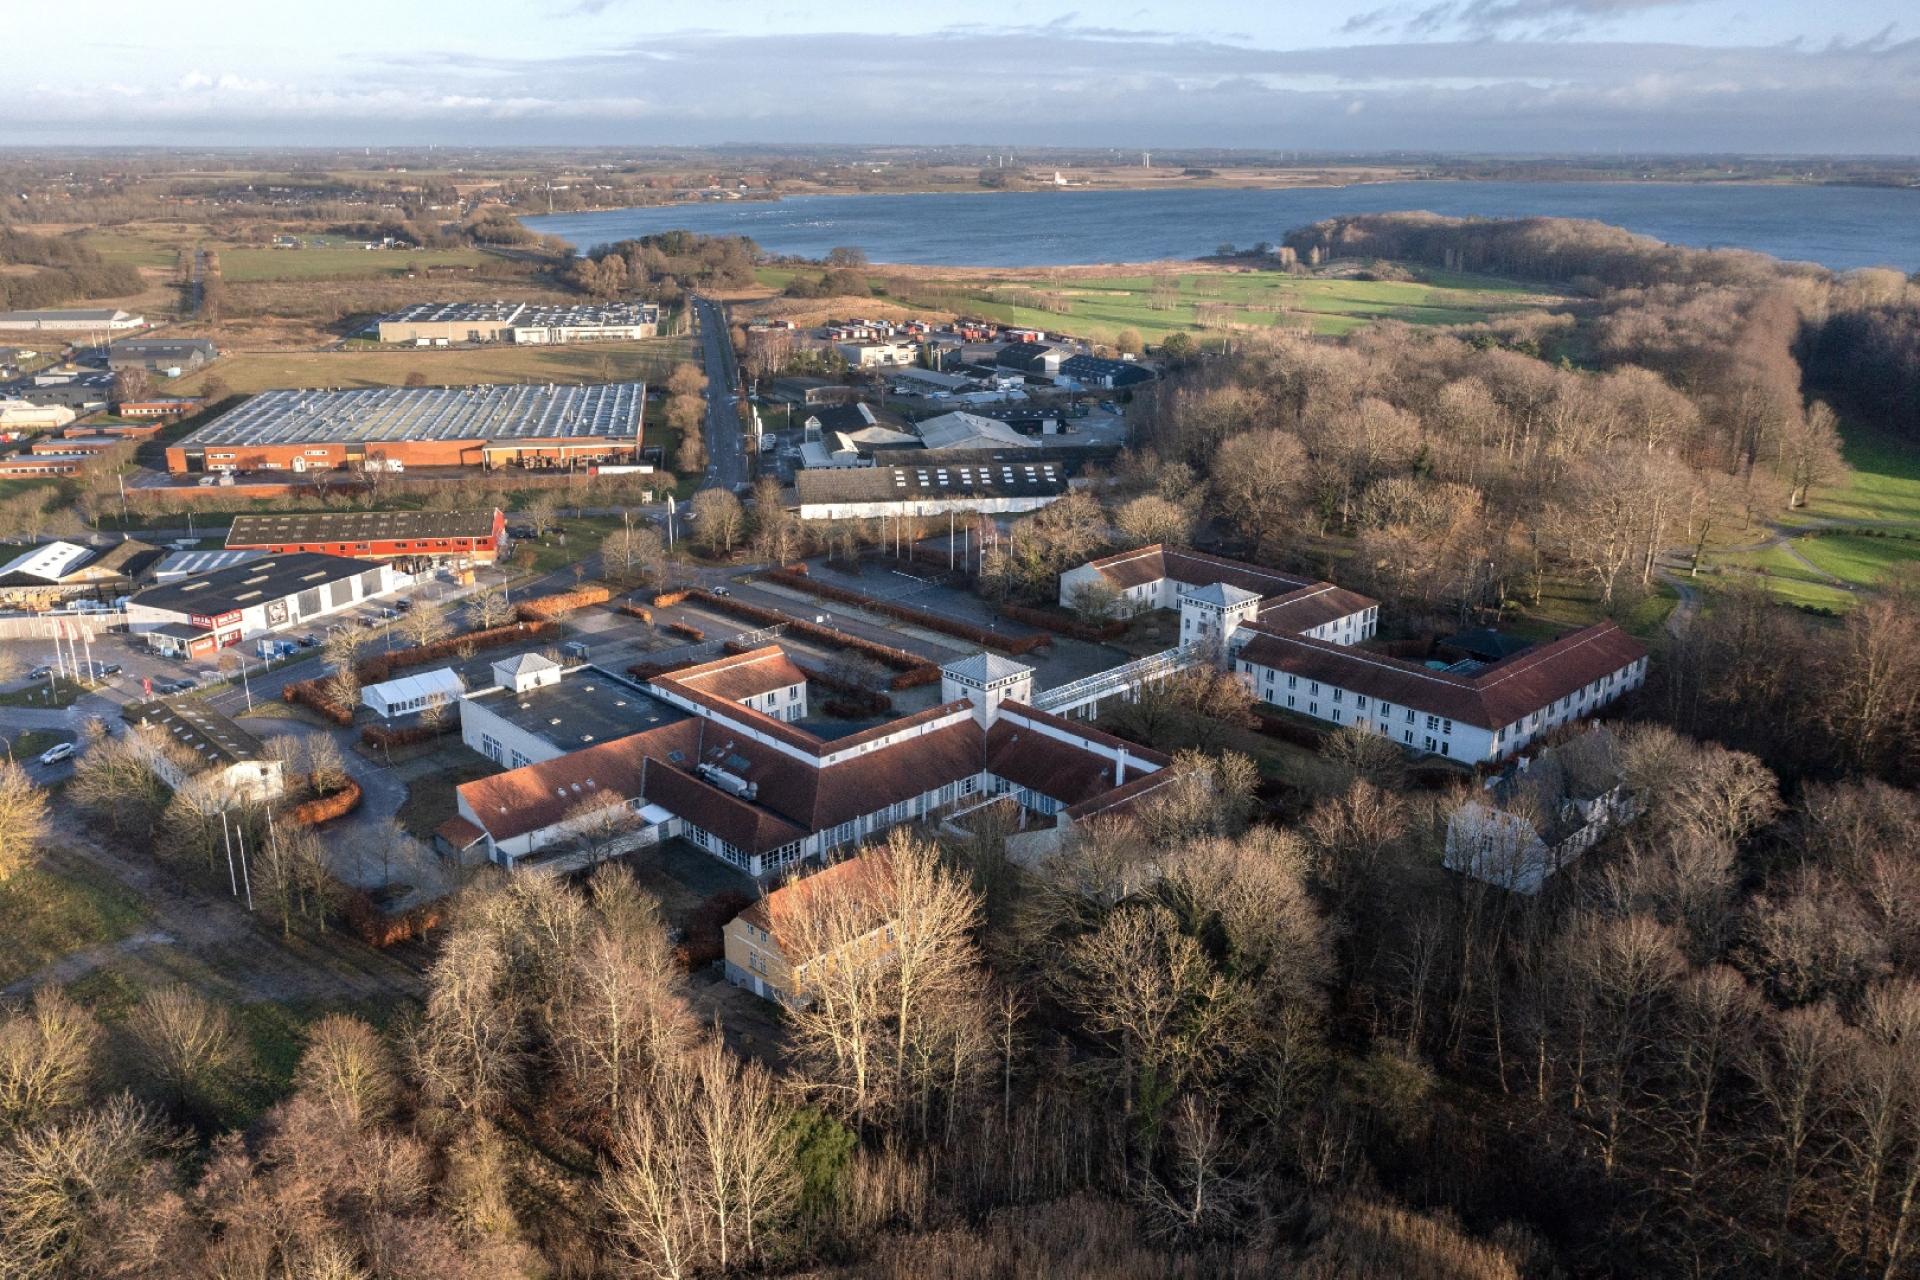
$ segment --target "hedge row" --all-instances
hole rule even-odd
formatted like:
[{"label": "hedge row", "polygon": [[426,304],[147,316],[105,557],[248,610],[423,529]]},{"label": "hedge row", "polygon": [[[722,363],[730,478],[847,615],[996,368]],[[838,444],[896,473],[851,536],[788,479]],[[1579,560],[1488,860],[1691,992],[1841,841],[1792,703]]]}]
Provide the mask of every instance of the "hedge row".
[{"label": "hedge row", "polygon": [[351,725],[354,710],[340,708],[329,699],[324,691],[325,679],[311,679],[304,681],[286,683],[282,688],[282,698],[286,703],[304,705],[329,721],[342,726]]},{"label": "hedge row", "polygon": [[686,637],[689,641],[698,642],[705,639],[705,632],[699,628],[686,623],[678,622],[669,622],[664,629],[668,631]]},{"label": "hedge row", "polygon": [[812,580],[809,576],[779,570],[762,574],[766,579],[821,598],[851,604],[864,610],[1015,655],[1023,655],[1049,642],[1052,637],[1044,630],[1025,637],[1013,637],[968,622],[870,597],[860,592]]},{"label": "hedge row", "polygon": [[1063,611],[1036,608],[1012,603],[999,605],[997,613],[1010,620],[1090,642],[1099,642],[1113,639],[1127,632],[1128,624],[1125,620],[1115,620],[1099,625],[1089,624]]},{"label": "hedge row", "polygon": [[361,740],[368,746],[386,749],[423,742],[455,732],[461,727],[457,715],[448,714],[435,723],[421,723],[400,727],[373,724],[362,727]]},{"label": "hedge row", "polygon": [[782,625],[792,634],[860,653],[900,673],[890,683],[891,688],[900,689],[939,681],[939,667],[909,652],[874,642],[809,621],[793,618],[779,612],[731,598],[714,597],[703,591],[694,591],[693,595],[705,606],[741,619],[768,625]]},{"label": "hedge row", "polygon": [[357,782],[348,778],[339,790],[305,801],[290,808],[285,815],[287,820],[297,825],[311,826],[343,816],[358,807],[362,799],[362,790]]},{"label": "hedge row", "polygon": [[649,609],[631,604],[622,604],[616,607],[619,613],[637,618],[651,626],[653,622],[653,614]]},{"label": "hedge row", "polygon": [[611,599],[611,592],[603,586],[597,585],[538,597],[515,606],[515,613],[520,620],[531,622],[551,622],[587,606],[604,603]]},{"label": "hedge row", "polygon": [[456,656],[468,648],[478,650],[550,637],[558,632],[558,627],[550,621],[518,621],[449,638],[389,654],[377,654],[361,660],[355,672],[363,685],[381,683],[390,678],[394,671],[423,665]]},{"label": "hedge row", "polygon": [[688,598],[691,593],[687,590],[657,593],[651,600],[652,606],[656,608],[668,607],[682,603]]},{"label": "hedge row", "polygon": [[403,912],[391,915],[382,911],[366,891],[352,888],[346,895],[344,915],[349,928],[367,945],[377,948],[386,948],[423,936],[442,923],[447,900],[443,898],[420,904]]}]

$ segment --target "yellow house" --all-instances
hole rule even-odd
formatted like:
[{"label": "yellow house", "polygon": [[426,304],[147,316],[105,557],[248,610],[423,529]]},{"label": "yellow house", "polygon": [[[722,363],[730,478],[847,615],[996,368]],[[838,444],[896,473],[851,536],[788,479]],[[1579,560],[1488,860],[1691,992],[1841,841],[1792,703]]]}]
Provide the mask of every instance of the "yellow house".
[{"label": "yellow house", "polygon": [[[750,905],[727,924],[723,932],[727,979],[764,998],[787,1004],[804,1004],[807,998],[797,992],[805,981],[808,968],[821,960],[821,954],[792,955],[802,945],[812,952],[825,940],[840,939],[834,953],[884,956],[891,948],[894,927],[880,906],[884,852],[870,851],[790,882]],[[809,924],[800,924],[803,912]]]}]

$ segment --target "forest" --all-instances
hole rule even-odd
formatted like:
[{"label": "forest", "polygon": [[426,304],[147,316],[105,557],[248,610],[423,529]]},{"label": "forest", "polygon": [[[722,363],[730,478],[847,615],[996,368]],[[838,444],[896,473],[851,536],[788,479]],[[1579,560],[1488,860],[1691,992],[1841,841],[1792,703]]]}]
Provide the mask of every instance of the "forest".
[{"label": "forest", "polygon": [[40,268],[23,274],[0,273],[0,309],[33,309],[50,307],[76,299],[128,296],[141,292],[145,285],[138,270],[130,265],[105,263],[97,252],[69,238],[30,234],[0,227],[0,266],[23,266]]}]

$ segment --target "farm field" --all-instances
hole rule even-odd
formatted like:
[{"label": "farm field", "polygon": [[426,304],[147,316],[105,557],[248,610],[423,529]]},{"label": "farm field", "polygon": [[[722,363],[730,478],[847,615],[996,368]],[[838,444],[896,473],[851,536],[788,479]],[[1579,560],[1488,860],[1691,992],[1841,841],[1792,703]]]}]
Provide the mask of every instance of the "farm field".
[{"label": "farm field", "polygon": [[675,363],[692,359],[691,339],[681,336],[618,343],[518,347],[510,345],[469,349],[433,349],[306,351],[238,351],[175,384],[181,394],[195,394],[209,378],[217,378],[230,392],[249,393],[278,388],[319,387],[363,387],[402,385],[416,372],[431,386],[554,381],[569,383],[635,379],[662,382]]},{"label": "farm field", "polygon": [[219,248],[220,273],[230,282],[400,276],[411,270],[433,267],[478,267],[490,261],[485,253],[474,249],[417,250],[372,250],[345,246],[292,249],[248,248]]},{"label": "farm field", "polygon": [[[1002,322],[1110,339],[1125,329],[1135,329],[1150,341],[1178,331],[1217,325],[1289,326],[1332,335],[1350,332],[1378,318],[1439,325],[1478,323],[1502,312],[1549,304],[1559,299],[1512,281],[1453,273],[1431,273],[1420,281],[1404,282],[1288,276],[1277,272],[1188,271],[1168,274],[1082,275],[1027,273],[958,277],[874,276],[891,301],[928,310],[962,312]],[[766,268],[757,274],[766,286],[781,289],[800,272],[790,268]]]}]

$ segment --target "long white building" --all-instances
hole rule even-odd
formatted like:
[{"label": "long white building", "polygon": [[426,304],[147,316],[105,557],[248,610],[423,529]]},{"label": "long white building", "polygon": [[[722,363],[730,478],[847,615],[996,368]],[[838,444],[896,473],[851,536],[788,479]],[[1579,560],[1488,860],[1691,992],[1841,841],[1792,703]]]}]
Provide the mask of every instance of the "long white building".
[{"label": "long white building", "polygon": [[1260,701],[1333,725],[1363,727],[1412,750],[1477,763],[1510,757],[1555,728],[1590,715],[1645,682],[1647,648],[1611,622],[1600,623],[1490,663],[1472,660],[1436,667],[1361,648],[1378,630],[1378,604],[1357,592],[1218,557],[1158,545],[1097,560],[1061,575],[1061,603],[1073,605],[1088,582],[1103,582],[1130,610],[1177,609],[1181,616],[1181,644],[1220,655]]}]

